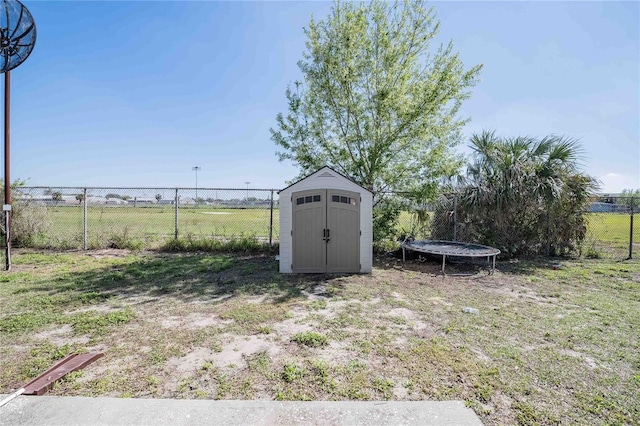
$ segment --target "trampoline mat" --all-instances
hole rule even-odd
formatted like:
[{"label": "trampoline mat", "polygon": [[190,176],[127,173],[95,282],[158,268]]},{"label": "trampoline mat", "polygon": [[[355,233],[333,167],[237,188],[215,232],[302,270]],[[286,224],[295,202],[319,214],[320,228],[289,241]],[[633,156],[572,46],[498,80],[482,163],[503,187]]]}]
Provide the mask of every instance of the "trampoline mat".
[{"label": "trampoline mat", "polygon": [[494,256],[500,254],[500,250],[495,248],[479,244],[438,240],[416,240],[412,241],[407,241],[402,244],[404,248],[415,251],[433,254],[452,256],[479,257]]}]

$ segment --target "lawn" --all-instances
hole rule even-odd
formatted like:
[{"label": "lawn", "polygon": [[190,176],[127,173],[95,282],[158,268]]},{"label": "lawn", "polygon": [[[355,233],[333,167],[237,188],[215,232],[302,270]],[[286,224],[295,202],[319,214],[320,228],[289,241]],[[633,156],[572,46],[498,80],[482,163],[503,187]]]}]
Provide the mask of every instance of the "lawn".
[{"label": "lawn", "polygon": [[[89,206],[87,210],[87,231],[89,248],[120,247],[137,247],[156,248],[175,237],[175,209],[171,206],[120,207],[108,206]],[[278,242],[279,236],[279,209],[274,209],[272,222],[270,209],[261,208],[239,209],[223,209],[204,206],[198,208],[179,208],[178,227],[179,236],[192,236],[198,238],[216,237],[220,238],[255,237],[264,242],[269,240],[270,224],[273,222],[272,241]],[[621,259],[628,255],[629,233],[629,215],[609,213],[586,213],[587,226],[587,235],[582,250],[583,255]],[[49,208],[50,225],[48,233],[42,239],[34,241],[36,246],[43,247],[70,248],[81,248],[83,241],[83,210],[81,205]],[[396,230],[402,235],[409,233],[415,228],[415,220],[409,212],[401,212]],[[640,251],[640,222],[634,228],[634,239]],[[429,237],[430,224],[422,232],[418,237]],[[452,223],[442,223],[442,229],[452,228]]]},{"label": "lawn", "polygon": [[[639,261],[567,260],[558,269],[545,262],[500,262],[493,277],[480,272],[468,277],[439,276],[439,262],[401,262],[391,257],[378,258],[372,275],[335,276],[315,275],[286,276],[277,273],[277,264],[271,257],[219,255],[183,255],[107,250],[63,253],[19,251],[14,255],[14,271],[0,274],[0,393],[10,393],[71,351],[103,351],[106,356],[80,372],[73,373],[50,392],[55,395],[114,396],[118,397],[307,400],[465,400],[487,424],[640,424],[640,265]],[[478,315],[463,313],[466,306],[480,310]]]},{"label": "lawn", "polygon": [[[175,208],[171,206],[118,207],[108,206],[87,206],[87,230],[89,247],[105,247],[110,239],[116,237],[122,239],[141,240],[144,247],[153,247],[155,242],[162,242],[175,237]],[[239,209],[222,209],[203,206],[199,208],[180,208],[178,214],[178,231],[180,236],[193,235],[200,237],[223,237],[254,236],[267,241],[270,233],[271,214],[270,210],[261,208]],[[48,209],[51,223],[46,241],[41,242],[42,246],[65,247],[81,247],[83,235],[83,206],[65,206]],[[272,238],[277,241],[279,229],[279,210],[274,208]]]},{"label": "lawn", "polygon": [[[585,215],[587,222],[587,239],[598,243],[605,246],[605,250],[616,252],[621,252],[628,251],[630,232],[630,215],[617,213],[591,213]],[[634,219],[633,240],[635,244],[640,244],[640,216],[636,215]]]}]

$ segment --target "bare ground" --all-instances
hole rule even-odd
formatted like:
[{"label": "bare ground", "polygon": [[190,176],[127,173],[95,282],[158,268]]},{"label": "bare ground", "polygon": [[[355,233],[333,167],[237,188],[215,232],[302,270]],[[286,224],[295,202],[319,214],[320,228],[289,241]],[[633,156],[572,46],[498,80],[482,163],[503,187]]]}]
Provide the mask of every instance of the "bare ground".
[{"label": "bare ground", "polygon": [[[491,276],[476,267],[448,266],[452,272],[472,272],[472,276],[441,276],[439,262],[403,262],[391,257],[378,258],[372,275],[332,276],[327,275],[281,276],[272,258],[253,256],[134,254],[119,249],[87,253],[30,253],[18,254],[12,278],[3,284],[0,372],[0,392],[10,392],[70,351],[104,351],[103,359],[59,383],[50,393],[58,395],[94,395],[152,398],[291,399],[297,400],[462,399],[478,413],[486,424],[629,423],[639,421],[640,356],[637,331],[640,327],[639,268],[637,261],[619,264],[568,260],[564,269],[554,270],[543,262],[502,262]],[[464,306],[480,309],[478,315],[463,313]]]}]

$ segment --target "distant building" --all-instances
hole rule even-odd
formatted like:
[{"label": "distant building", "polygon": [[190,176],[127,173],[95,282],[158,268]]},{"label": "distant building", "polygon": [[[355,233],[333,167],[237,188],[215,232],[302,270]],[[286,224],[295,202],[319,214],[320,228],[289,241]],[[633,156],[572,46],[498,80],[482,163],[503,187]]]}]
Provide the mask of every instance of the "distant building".
[{"label": "distant building", "polygon": [[589,212],[594,213],[625,213],[629,212],[629,208],[627,206],[616,204],[601,202],[590,202]]}]

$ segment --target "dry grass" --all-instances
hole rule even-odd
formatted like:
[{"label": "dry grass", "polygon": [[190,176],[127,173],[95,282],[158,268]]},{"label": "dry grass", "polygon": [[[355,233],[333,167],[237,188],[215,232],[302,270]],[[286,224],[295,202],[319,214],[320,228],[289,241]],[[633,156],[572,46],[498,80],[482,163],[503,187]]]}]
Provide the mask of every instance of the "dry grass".
[{"label": "dry grass", "polygon": [[[71,351],[104,351],[106,356],[79,373],[73,373],[55,387],[52,394],[135,397],[327,400],[380,400],[465,399],[486,424],[628,424],[640,422],[640,264],[636,261],[573,260],[556,270],[544,261],[499,264],[497,273],[491,277],[479,272],[469,277],[440,277],[438,262],[400,262],[392,258],[378,259],[372,276],[284,276],[277,273],[277,263],[270,258],[217,255],[174,255],[115,251],[56,253],[18,252],[13,273],[0,274],[0,391],[7,394]],[[465,305],[479,309],[479,315],[463,313]]]}]

